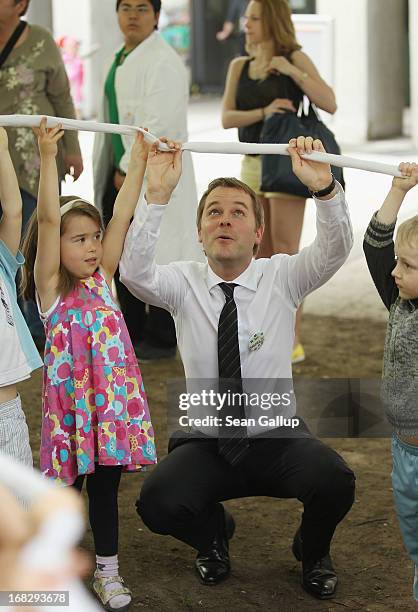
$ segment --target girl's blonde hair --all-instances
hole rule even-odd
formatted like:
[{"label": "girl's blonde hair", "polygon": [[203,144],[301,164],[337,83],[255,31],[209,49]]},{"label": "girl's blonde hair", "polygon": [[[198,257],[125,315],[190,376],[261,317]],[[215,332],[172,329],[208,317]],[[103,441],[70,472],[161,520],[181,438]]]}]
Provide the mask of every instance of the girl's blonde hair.
[{"label": "girl's blonde hair", "polygon": [[[29,221],[22,245],[22,252],[25,258],[25,263],[23,269],[20,292],[23,298],[27,300],[35,300],[35,295],[34,268],[37,251],[38,235],[37,211],[35,209]],[[101,230],[103,230],[103,225],[98,209],[90,203],[75,196],[60,196],[60,207],[73,200],[76,200],[72,208],[66,212],[61,218],[60,235],[64,233],[69,219],[74,216],[81,215],[87,216],[97,223]],[[77,280],[60,264],[59,275],[59,281],[57,289],[60,295],[65,296],[76,286]]]},{"label": "girl's blonde hair", "polygon": [[[266,37],[273,39],[275,48],[276,55],[290,56],[293,52],[302,48],[297,42],[295,30],[291,17],[291,11],[289,5],[288,0],[253,0],[262,5],[262,21],[263,31]],[[255,51],[254,45],[247,45],[246,49],[250,56],[253,56]]]}]

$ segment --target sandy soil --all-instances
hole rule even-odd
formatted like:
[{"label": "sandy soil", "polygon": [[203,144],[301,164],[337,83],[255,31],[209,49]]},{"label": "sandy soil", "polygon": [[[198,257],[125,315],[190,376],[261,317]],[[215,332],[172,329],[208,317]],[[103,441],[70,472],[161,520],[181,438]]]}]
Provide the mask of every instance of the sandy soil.
[{"label": "sandy soil", "polygon": [[[135,513],[134,503],[145,476],[141,474],[123,476],[120,495],[120,552],[121,572],[134,594],[133,609],[163,612],[206,610],[228,611],[255,610],[277,610],[291,612],[357,610],[378,612],[416,609],[411,593],[412,583],[412,565],[404,550],[393,505],[390,477],[391,465],[389,438],[336,438],[326,441],[342,454],[357,475],[356,501],[350,513],[339,527],[333,542],[332,555],[340,580],[336,599],[325,603],[315,600],[300,588],[300,569],[290,550],[292,538],[300,519],[301,505],[298,501],[263,498],[250,498],[226,503],[237,521],[237,531],[231,543],[232,575],[224,584],[212,588],[201,586],[194,574],[194,551],[176,540],[150,533]],[[380,376],[385,324],[368,320],[351,320],[307,315],[304,320],[304,342],[307,355],[306,361],[294,369],[294,377],[319,378],[339,378],[352,377],[371,378]],[[166,379],[182,376],[181,362],[167,362],[142,367],[156,433],[160,462],[166,453]],[[37,374],[20,386],[29,424],[36,462],[39,445],[41,375]],[[92,551],[91,536],[88,532],[83,544]]]}]

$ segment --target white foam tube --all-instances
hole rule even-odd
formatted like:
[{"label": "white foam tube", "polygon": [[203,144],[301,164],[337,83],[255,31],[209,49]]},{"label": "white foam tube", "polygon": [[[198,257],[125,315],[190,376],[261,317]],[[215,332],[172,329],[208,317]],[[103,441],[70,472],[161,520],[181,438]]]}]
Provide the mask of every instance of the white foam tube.
[{"label": "white foam tube", "polygon": [[[192,152],[199,153],[240,154],[272,154],[289,155],[286,144],[270,144],[218,142],[188,142],[183,144],[182,149]],[[143,131],[147,142],[153,143],[159,138],[139,127],[116,124],[104,123],[47,116],[47,127],[55,127],[60,123],[64,129],[72,130],[111,133],[125,135],[133,135],[138,131]],[[344,167],[385,174],[398,177],[403,177],[397,166],[378,162],[325,153],[314,152],[309,155],[302,155],[303,158],[340,167]],[[38,127],[43,116],[39,115],[0,115],[0,125],[8,127]],[[165,144],[161,143],[160,150],[169,150]]]},{"label": "white foam tube", "polygon": [[[41,525],[37,533],[23,546],[20,559],[27,572],[34,571],[64,571],[73,547],[77,544],[84,531],[83,519],[79,513],[70,509],[60,509]],[[51,490],[55,486],[43,477],[38,472],[20,464],[12,458],[0,453],[0,483],[12,490],[25,499],[32,501]],[[71,612],[98,612],[102,609],[85,590],[80,580],[72,578],[70,582],[63,582],[55,587],[53,591],[69,591],[69,606],[64,608]],[[64,607],[51,605],[45,606],[40,605],[36,608],[42,612],[61,612]]]}]

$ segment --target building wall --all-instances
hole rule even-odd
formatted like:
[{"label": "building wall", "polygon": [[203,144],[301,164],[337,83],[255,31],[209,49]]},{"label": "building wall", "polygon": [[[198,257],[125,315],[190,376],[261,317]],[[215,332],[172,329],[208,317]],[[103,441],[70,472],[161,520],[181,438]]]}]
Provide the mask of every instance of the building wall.
[{"label": "building wall", "polygon": [[85,56],[85,78],[83,111],[85,116],[90,117],[96,115],[101,96],[103,82],[105,74],[105,67],[112,57],[115,50],[122,41],[115,10],[116,0],[71,0],[71,2],[64,2],[60,0],[53,0],[53,23],[55,36],[69,35],[81,41],[81,54]]},{"label": "building wall", "polygon": [[317,13],[332,16],[335,21],[335,88],[338,107],[333,126],[341,142],[349,144],[363,143],[369,139],[392,137],[402,134],[402,123],[403,111],[406,104],[406,80],[408,76],[405,69],[406,21],[406,0],[356,0],[348,3],[344,0],[317,0]]},{"label": "building wall", "polygon": [[26,16],[29,23],[33,23],[47,28],[51,33],[53,29],[52,2],[51,0],[31,0]]},{"label": "building wall", "polygon": [[353,143],[362,142],[367,139],[368,127],[368,75],[367,52],[367,0],[356,0],[350,3],[350,11],[347,10],[347,3],[336,0],[317,0],[317,14],[331,16],[334,20],[335,51],[334,78],[338,109],[333,122],[333,128],[342,143]]},{"label": "building wall", "polygon": [[416,0],[409,0],[409,40],[410,62],[410,83],[411,105],[411,134],[415,147],[418,147],[418,4]]}]

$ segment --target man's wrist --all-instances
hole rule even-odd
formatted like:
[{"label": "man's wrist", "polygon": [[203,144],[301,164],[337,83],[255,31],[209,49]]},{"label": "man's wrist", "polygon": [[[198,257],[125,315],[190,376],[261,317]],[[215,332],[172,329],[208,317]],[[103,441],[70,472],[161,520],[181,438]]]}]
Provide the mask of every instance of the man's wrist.
[{"label": "man's wrist", "polygon": [[324,179],[320,179],[311,184],[307,185],[308,190],[313,194],[316,196],[319,193],[325,190],[329,189],[335,180],[332,174],[333,173],[330,173],[328,178]]},{"label": "man's wrist", "polygon": [[163,205],[168,204],[169,201],[171,197],[171,193],[167,192],[157,192],[147,191],[145,197],[148,204],[152,204]]}]

